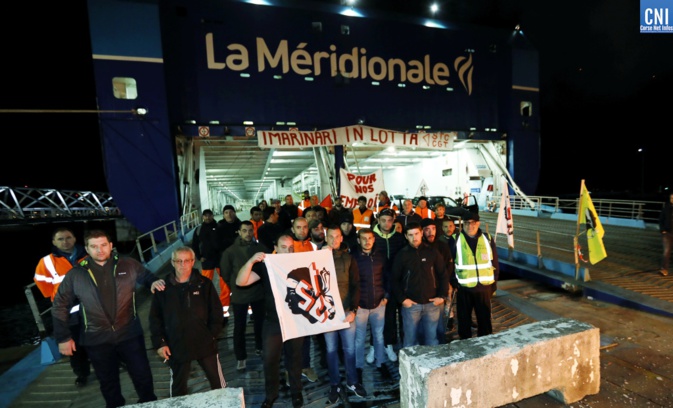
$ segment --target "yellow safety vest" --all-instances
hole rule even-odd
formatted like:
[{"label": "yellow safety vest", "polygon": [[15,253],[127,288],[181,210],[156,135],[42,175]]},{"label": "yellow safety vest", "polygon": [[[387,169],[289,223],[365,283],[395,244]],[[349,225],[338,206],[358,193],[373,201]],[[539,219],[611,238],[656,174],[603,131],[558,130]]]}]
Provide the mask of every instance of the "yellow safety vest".
[{"label": "yellow safety vest", "polygon": [[495,283],[494,272],[494,268],[492,263],[493,255],[488,236],[483,232],[481,238],[477,242],[476,257],[462,234],[458,235],[456,245],[457,251],[455,261],[455,271],[458,282],[461,286],[470,288],[476,286],[478,282],[484,285],[489,285]]}]

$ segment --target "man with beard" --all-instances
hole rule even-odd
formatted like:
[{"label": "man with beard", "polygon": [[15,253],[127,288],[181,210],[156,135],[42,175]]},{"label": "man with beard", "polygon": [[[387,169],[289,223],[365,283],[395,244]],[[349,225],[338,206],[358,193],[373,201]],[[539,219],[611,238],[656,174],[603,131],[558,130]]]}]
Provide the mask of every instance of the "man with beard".
[{"label": "man with beard", "polygon": [[408,244],[397,255],[393,263],[393,279],[392,286],[393,294],[401,306],[401,313],[403,317],[404,333],[403,346],[407,347],[419,344],[417,338],[418,329],[422,331],[423,345],[438,345],[437,327],[445,296],[448,292],[448,278],[446,274],[446,268],[442,255],[422,241],[422,226],[418,223],[411,223],[406,226],[405,234]]},{"label": "man with beard", "polygon": [[318,220],[312,220],[309,224],[309,228],[311,244],[313,245],[314,249],[318,250],[322,249],[325,243],[325,229],[322,221]]},{"label": "man with beard", "polygon": [[248,287],[240,287],[235,285],[237,274],[242,265],[256,252],[269,252],[268,249],[254,239],[254,231],[252,223],[247,221],[242,221],[238,236],[234,242],[222,255],[220,266],[224,278],[231,290],[231,304],[234,315],[234,350],[237,361],[237,369],[242,370],[246,369],[247,351],[245,334],[249,307],[254,315],[254,334],[256,354],[261,354],[262,344],[262,328],[265,311],[264,304],[264,293],[262,285],[252,285]]},{"label": "man with beard", "polygon": [[[443,256],[446,269],[446,275],[448,279],[454,272],[454,265],[449,244],[443,242],[436,237],[436,226],[433,219],[423,219],[421,223],[423,230],[423,242],[427,243],[430,247],[435,249],[439,254]],[[447,342],[446,335],[446,323],[445,314],[441,311],[437,328],[437,337],[440,344],[444,344]],[[449,296],[449,291],[444,296],[448,302]],[[450,305],[449,302],[445,305]]]},{"label": "man with beard", "polygon": [[[394,362],[398,360],[395,351],[395,347],[398,343],[398,332],[400,341],[403,337],[403,329],[401,320],[400,305],[392,295],[392,263],[398,253],[406,244],[403,234],[396,232],[394,227],[395,213],[393,209],[384,209],[378,213],[378,223],[373,229],[375,236],[375,246],[377,250],[384,253],[386,257],[386,262],[384,268],[385,279],[386,285],[385,289],[388,294],[388,301],[386,305],[384,331],[384,340],[386,353],[389,360]],[[375,358],[375,352],[372,346],[365,359],[369,363],[373,363]]]}]

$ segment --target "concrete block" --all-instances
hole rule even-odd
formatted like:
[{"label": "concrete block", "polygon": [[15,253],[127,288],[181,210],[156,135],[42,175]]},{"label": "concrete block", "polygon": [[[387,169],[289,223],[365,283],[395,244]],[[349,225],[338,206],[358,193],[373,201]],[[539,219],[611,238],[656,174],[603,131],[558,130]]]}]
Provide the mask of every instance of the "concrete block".
[{"label": "concrete block", "polygon": [[150,408],[245,408],[245,402],[243,388],[224,388],[183,396],[163,399],[156,401],[139,404],[125,405],[129,407]]},{"label": "concrete block", "polygon": [[491,335],[452,342],[446,345],[409,347],[400,350],[400,406],[409,408],[424,407],[438,408],[457,407],[497,407],[547,392],[566,404],[577,402],[586,396],[599,393],[600,384],[600,330],[590,324],[563,318],[523,325]]}]

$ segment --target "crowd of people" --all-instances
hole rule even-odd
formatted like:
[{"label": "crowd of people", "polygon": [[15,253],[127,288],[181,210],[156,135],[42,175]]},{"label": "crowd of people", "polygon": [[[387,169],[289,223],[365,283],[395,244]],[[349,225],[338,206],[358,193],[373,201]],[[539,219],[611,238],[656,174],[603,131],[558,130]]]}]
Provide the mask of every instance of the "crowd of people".
[{"label": "crowd of people", "polygon": [[[321,207],[318,196],[305,192],[299,207],[289,193],[282,206],[279,199],[264,200],[249,209],[249,217],[239,218],[234,205],[224,205],[219,222],[210,209],[204,210],[190,246],[174,249],[171,259],[172,271],[164,280],[153,275],[137,261],[117,254],[107,233],[93,230],[85,234],[83,247],[77,246],[71,230],[59,229],[53,235],[54,252],[41,260],[34,278],[45,296],[53,298],[54,333],[62,355],[70,356],[77,386],[86,386],[91,362],[108,408],[125,405],[119,384],[119,366],[125,364],[141,402],[155,400],[152,377],[133,300],[136,288],[141,283],[152,291],[149,327],[153,346],[172,374],[170,396],[186,395],[191,362],[196,361],[203,369],[212,389],[225,387],[217,344],[219,334],[233,313],[233,344],[237,370],[246,371],[247,349],[246,324],[253,319],[255,353],[263,359],[266,399],[261,406],[270,408],[278,397],[283,359],[294,407],[303,406],[302,378],[312,382],[319,381],[316,363],[327,369],[330,384],[329,403],[338,403],[348,392],[363,398],[375,390],[367,390],[362,378],[364,364],[373,364],[385,379],[392,379],[399,350],[407,346],[447,344],[446,332],[454,326],[454,302],[460,340],[472,337],[474,312],[478,337],[492,333],[490,300],[496,288],[499,269],[494,239],[481,229],[478,213],[467,213],[460,219],[448,217],[441,203],[430,209],[422,196],[416,206],[406,199],[399,210],[383,190],[374,208],[367,208],[367,199],[359,196],[357,208],[345,208],[338,197],[330,208]],[[347,328],[283,342],[276,304],[264,261],[266,254],[331,250]],[[311,344],[319,351],[320,361],[311,361]],[[343,364],[345,379],[339,374]]]}]

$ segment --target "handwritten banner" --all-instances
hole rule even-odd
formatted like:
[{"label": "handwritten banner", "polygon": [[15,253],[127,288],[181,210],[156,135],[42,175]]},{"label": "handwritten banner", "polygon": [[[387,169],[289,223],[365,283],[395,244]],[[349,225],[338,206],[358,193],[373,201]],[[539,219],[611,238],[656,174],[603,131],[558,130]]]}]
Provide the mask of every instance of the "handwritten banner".
[{"label": "handwritten banner", "polygon": [[380,191],[385,190],[382,170],[378,170],[373,173],[365,175],[358,175],[347,172],[343,167],[340,171],[340,196],[342,200],[342,205],[347,208],[354,208],[358,206],[357,198],[364,195],[367,199],[367,208],[375,208],[377,202],[377,198]]},{"label": "handwritten banner", "polygon": [[257,131],[258,146],[265,148],[276,148],[280,149],[287,148],[313,147],[343,145],[352,145],[356,143],[362,143],[370,145],[391,146],[440,150],[452,150],[454,141],[457,137],[457,132],[438,132],[434,133],[422,132],[403,132],[358,125],[338,128],[314,131]]}]

